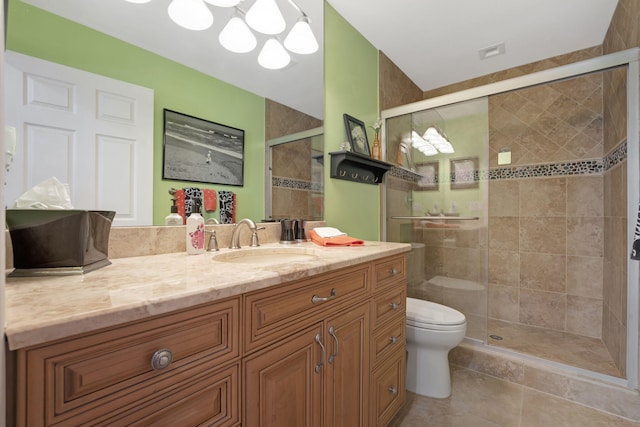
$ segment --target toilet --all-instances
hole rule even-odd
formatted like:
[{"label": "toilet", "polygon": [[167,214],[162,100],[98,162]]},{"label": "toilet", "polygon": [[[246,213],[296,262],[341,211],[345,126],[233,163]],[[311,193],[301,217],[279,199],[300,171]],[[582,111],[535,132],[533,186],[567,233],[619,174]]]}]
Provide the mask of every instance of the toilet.
[{"label": "toilet", "polygon": [[451,382],[448,358],[448,353],[463,340],[466,332],[466,319],[464,314],[452,308],[440,304],[413,298],[406,298],[406,316],[407,372],[406,389],[423,396],[438,398],[445,398],[451,395]]}]

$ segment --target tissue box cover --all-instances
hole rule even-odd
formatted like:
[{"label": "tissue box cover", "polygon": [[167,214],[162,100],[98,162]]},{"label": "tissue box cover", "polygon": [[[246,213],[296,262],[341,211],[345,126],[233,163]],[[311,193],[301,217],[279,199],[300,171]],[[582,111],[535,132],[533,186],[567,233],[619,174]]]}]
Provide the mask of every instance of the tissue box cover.
[{"label": "tissue box cover", "polygon": [[51,274],[81,274],[110,264],[108,257],[108,242],[112,221],[115,215],[115,211],[24,209],[7,209],[6,220],[11,237],[15,270],[11,275],[24,276]]}]

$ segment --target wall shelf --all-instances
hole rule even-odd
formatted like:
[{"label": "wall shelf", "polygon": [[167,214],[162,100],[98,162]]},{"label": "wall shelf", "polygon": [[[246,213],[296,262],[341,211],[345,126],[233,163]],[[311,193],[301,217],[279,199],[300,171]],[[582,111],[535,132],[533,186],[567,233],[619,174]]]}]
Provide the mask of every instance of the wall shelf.
[{"label": "wall shelf", "polygon": [[331,157],[331,167],[330,174],[331,178],[340,179],[369,184],[376,185],[380,184],[384,175],[394,165],[383,161],[372,159],[371,157],[349,151],[338,151],[328,153]]}]

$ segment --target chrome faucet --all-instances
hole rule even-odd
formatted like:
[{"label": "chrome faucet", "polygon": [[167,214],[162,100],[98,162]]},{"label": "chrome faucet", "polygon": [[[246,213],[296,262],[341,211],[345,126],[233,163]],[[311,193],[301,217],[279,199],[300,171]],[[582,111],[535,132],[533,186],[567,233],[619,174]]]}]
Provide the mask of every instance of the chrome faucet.
[{"label": "chrome faucet", "polygon": [[252,237],[250,246],[255,247],[260,246],[258,239],[257,231],[266,228],[264,227],[257,227],[253,220],[246,218],[241,220],[236,224],[234,226],[231,238],[229,249],[240,249],[239,239],[240,229],[242,224],[246,224],[252,232]]}]

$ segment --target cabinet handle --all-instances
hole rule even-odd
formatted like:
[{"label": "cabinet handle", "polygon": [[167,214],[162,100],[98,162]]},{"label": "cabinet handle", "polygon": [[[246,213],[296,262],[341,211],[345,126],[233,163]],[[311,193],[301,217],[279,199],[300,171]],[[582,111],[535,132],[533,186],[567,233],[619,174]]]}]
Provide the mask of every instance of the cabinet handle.
[{"label": "cabinet handle", "polygon": [[397,275],[399,272],[400,271],[395,268],[391,268],[389,271],[391,275]]},{"label": "cabinet handle", "polygon": [[393,310],[397,309],[400,305],[401,304],[393,302],[389,304],[389,307]]},{"label": "cabinet handle", "polygon": [[389,342],[393,344],[397,343],[399,339],[399,338],[395,336],[391,336],[389,339]]},{"label": "cabinet handle", "polygon": [[330,335],[334,338],[335,342],[335,353],[331,354],[328,360],[329,363],[332,364],[337,356],[338,355],[339,347],[338,338],[335,333],[335,327],[331,326],[328,331]]},{"label": "cabinet handle", "polygon": [[315,365],[315,371],[316,373],[320,373],[324,364],[325,356],[326,356],[325,349],[324,345],[322,343],[320,334],[315,335],[315,342],[318,343],[321,348],[321,359],[319,363]]},{"label": "cabinet handle", "polygon": [[393,395],[397,395],[398,393],[398,391],[396,387],[390,386],[388,389],[389,392]]},{"label": "cabinet handle", "polygon": [[316,304],[320,302],[325,302],[333,299],[337,296],[337,292],[335,288],[332,288],[328,297],[322,297],[315,295],[314,294],[311,300],[312,304]]},{"label": "cabinet handle", "polygon": [[151,359],[151,366],[153,370],[161,370],[166,368],[172,363],[173,357],[171,350],[165,348],[159,350],[154,353]]}]

